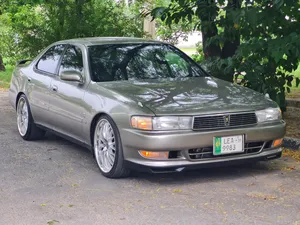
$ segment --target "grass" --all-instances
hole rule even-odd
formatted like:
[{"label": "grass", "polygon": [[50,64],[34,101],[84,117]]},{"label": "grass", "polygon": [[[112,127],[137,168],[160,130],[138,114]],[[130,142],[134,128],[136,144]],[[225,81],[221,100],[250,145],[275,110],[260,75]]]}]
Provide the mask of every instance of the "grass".
[{"label": "grass", "polygon": [[196,53],[196,48],[181,48],[179,49],[188,55],[191,55]]},{"label": "grass", "polygon": [[[300,80],[300,63],[297,69],[297,71],[296,69],[293,73],[294,76],[299,78]],[[293,84],[294,87],[296,83],[296,82],[294,79]],[[300,85],[297,87],[300,88]]]},{"label": "grass", "polygon": [[2,70],[0,73],[0,88],[8,88],[9,86],[9,85],[11,78],[12,72],[14,68],[14,66],[8,65],[6,65],[6,71],[3,72]]},{"label": "grass", "polygon": [[[296,82],[294,78],[294,81],[292,83],[293,86],[291,88],[291,92],[287,94],[287,98],[295,98],[300,99],[300,84],[297,88],[296,86]],[[300,80],[300,64],[297,69],[297,71],[296,69],[293,73],[294,76],[299,78]]]}]

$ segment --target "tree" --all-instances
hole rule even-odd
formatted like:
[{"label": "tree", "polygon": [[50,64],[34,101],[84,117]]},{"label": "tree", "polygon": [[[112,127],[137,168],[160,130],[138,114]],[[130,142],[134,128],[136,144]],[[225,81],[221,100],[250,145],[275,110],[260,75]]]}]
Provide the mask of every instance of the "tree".
[{"label": "tree", "polygon": [[3,62],[2,56],[0,54],[0,71],[5,71],[6,70]]},{"label": "tree", "polygon": [[[20,37],[20,34],[16,31],[14,26],[12,26],[16,21],[24,19],[24,26],[19,26],[19,29],[23,29],[24,27],[29,26],[30,20],[34,21],[36,17],[32,18],[33,13],[30,13],[30,9],[25,6],[31,5],[35,5],[42,2],[42,0],[14,0],[10,1],[4,0],[0,0],[0,47],[1,51],[0,54],[0,58],[5,55],[6,60],[9,60],[5,63],[13,64],[17,60],[14,56],[22,54],[23,50],[21,50],[21,46],[18,46]],[[28,32],[28,36],[31,36],[35,29],[31,29],[32,32]],[[25,48],[24,51],[25,51],[29,48]]]},{"label": "tree", "polygon": [[[0,38],[1,54],[10,59],[10,64],[21,58],[29,58],[34,56],[41,50],[48,45],[58,40],[75,38],[80,37],[103,36],[132,36],[143,37],[142,18],[132,12],[130,8],[121,3],[117,4],[115,0],[46,0],[48,1],[37,0],[33,1],[27,0],[21,1],[10,1],[10,4],[5,4],[5,9],[2,16],[0,16]],[[1,28],[5,25],[5,30]]]},{"label": "tree", "polygon": [[[155,27],[156,31],[156,37],[160,40],[164,42],[169,43],[174,45],[178,44],[180,38],[184,40],[187,40],[188,36],[192,31],[194,27],[194,22],[184,21],[179,21],[176,23],[168,24],[163,20],[157,17],[155,22],[156,22]],[[157,7],[161,7],[164,8],[168,6],[172,1],[170,0],[137,0],[136,4],[134,5],[143,10],[140,10],[142,16],[144,17],[148,17],[151,11],[152,10]]]},{"label": "tree", "polygon": [[[300,12],[298,11],[300,4],[298,0],[214,0],[174,0],[166,7],[159,7],[154,9],[151,13],[153,17],[160,18],[170,24],[177,23],[180,21],[192,21],[193,15],[198,18],[197,27],[202,31],[203,49],[205,59],[205,63],[213,75],[233,83],[234,75],[242,79],[242,84],[255,90],[264,93],[269,93],[270,97],[278,103],[284,110],[285,106],[285,91],[289,92],[293,81],[292,71],[296,69],[299,63],[300,55]],[[295,83],[299,84],[298,78]]]}]

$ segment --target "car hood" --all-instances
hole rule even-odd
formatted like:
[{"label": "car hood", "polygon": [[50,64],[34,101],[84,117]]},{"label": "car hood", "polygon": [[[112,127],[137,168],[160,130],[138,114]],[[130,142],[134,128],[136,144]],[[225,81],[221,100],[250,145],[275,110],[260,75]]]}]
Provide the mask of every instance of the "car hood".
[{"label": "car hood", "polygon": [[[270,99],[261,94],[250,89],[215,78],[211,77],[199,77],[195,78],[189,78],[154,80],[132,81],[122,81],[103,83],[98,83],[103,87],[120,95],[128,99],[128,98],[147,107],[157,115],[175,114],[177,115],[196,114],[217,113],[230,112],[249,111],[267,108],[268,107],[277,107],[277,104]],[[122,101],[123,97],[119,100]]]}]

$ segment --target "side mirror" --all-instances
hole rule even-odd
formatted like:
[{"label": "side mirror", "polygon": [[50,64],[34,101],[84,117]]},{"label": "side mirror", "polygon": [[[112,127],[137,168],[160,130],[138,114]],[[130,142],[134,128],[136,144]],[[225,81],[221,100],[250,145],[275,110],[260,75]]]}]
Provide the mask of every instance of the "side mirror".
[{"label": "side mirror", "polygon": [[69,81],[78,82],[81,84],[83,84],[83,78],[81,73],[75,70],[70,70],[66,71],[63,71],[60,75],[60,79],[65,81]]}]

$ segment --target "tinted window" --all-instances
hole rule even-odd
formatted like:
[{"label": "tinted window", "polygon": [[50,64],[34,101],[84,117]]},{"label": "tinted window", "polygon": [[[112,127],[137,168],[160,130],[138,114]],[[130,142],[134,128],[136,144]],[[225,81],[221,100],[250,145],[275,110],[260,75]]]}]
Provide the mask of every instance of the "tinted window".
[{"label": "tinted window", "polygon": [[64,49],[64,45],[58,45],[50,48],[40,59],[37,65],[37,69],[50,73],[55,74],[60,58],[62,53]]},{"label": "tinted window", "polygon": [[79,72],[82,72],[83,68],[82,52],[81,52],[80,48],[79,48],[75,46],[70,46],[66,51],[63,57],[59,72],[60,73],[67,70],[75,70]]},{"label": "tinted window", "polygon": [[145,79],[174,78],[184,77],[207,76],[198,65],[175,48],[170,45],[160,44],[115,44],[113,45],[109,45],[89,46],[89,53],[91,68],[92,79],[97,82],[106,81]]}]

